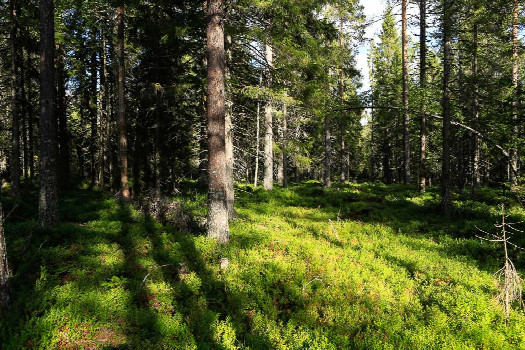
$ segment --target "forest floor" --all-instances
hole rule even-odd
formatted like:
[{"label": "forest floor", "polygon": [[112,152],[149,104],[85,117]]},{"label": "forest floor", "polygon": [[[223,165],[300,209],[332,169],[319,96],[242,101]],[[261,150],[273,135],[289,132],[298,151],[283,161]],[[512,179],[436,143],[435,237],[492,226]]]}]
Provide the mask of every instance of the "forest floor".
[{"label": "forest floor", "polygon": [[[498,286],[493,274],[504,264],[502,248],[476,239],[477,227],[494,232],[493,224],[500,219],[500,204],[505,203],[513,221],[525,220],[525,211],[513,195],[490,189],[482,189],[474,201],[468,193],[455,197],[453,213],[446,217],[438,213],[439,197],[437,188],[421,195],[412,188],[397,185],[367,184],[347,184],[323,191],[317,183],[305,183],[269,193],[239,183],[236,206],[239,217],[231,223],[231,244],[221,246],[206,238],[198,224],[205,215],[205,194],[188,185],[183,194],[177,197],[182,209],[175,221],[187,223],[190,233],[168,224],[159,223],[132,206],[122,205],[102,192],[79,190],[64,193],[60,206],[62,223],[54,229],[45,231],[36,228],[36,193],[26,197],[11,214],[6,225],[7,244],[13,276],[14,305],[5,319],[0,321],[0,344],[2,349],[42,348],[84,349],[116,348],[173,349],[338,349],[351,348],[374,349],[465,349],[469,348],[498,349],[525,348],[525,313],[514,307],[507,326],[503,309],[497,302]],[[525,254],[512,251],[517,270],[524,272]],[[4,210],[9,213],[15,201],[4,197]],[[221,270],[222,258],[228,258],[229,266]],[[523,235],[514,242],[525,244]]]}]

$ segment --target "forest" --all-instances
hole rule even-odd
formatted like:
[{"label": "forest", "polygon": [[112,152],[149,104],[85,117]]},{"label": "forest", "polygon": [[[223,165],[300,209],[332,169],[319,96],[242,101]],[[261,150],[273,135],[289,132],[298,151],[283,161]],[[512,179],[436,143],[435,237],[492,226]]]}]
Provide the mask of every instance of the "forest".
[{"label": "forest", "polygon": [[520,171],[525,152],[525,8],[520,0],[0,0],[0,349],[525,349],[525,305],[523,298],[525,267],[525,175]]}]

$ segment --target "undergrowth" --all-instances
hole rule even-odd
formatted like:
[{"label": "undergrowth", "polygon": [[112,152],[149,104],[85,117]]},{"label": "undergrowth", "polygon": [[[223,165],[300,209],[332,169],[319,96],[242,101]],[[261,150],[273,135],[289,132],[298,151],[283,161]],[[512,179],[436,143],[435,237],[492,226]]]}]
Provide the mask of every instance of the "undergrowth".
[{"label": "undergrowth", "polygon": [[[501,263],[502,253],[492,246],[475,239],[476,227],[489,228],[498,219],[498,203],[505,201],[515,222],[525,218],[525,211],[510,197],[489,189],[483,189],[475,200],[467,194],[456,196],[452,213],[446,217],[439,213],[439,195],[432,190],[422,195],[405,186],[375,184],[339,185],[326,191],[314,182],[269,192],[238,184],[236,208],[239,216],[231,225],[231,244],[221,246],[206,238],[203,232],[182,232],[175,227],[160,224],[131,206],[122,206],[101,192],[81,190],[64,193],[60,206],[62,223],[52,230],[39,230],[36,224],[36,194],[29,194],[12,214],[6,226],[7,242],[13,274],[14,305],[5,319],[0,321],[1,349],[44,348],[84,349],[113,348],[228,349],[339,349],[346,348],[379,349],[421,348],[427,349],[460,348],[508,349],[525,347],[525,318],[523,312],[514,309],[507,327],[503,310],[495,300],[499,288],[493,276]],[[205,218],[205,195],[189,185],[188,190],[176,198],[198,223]],[[513,252],[517,267],[522,272],[525,261],[522,253]],[[229,268],[221,271],[220,258],[229,258]],[[8,211],[15,201],[4,198],[4,208]]]}]

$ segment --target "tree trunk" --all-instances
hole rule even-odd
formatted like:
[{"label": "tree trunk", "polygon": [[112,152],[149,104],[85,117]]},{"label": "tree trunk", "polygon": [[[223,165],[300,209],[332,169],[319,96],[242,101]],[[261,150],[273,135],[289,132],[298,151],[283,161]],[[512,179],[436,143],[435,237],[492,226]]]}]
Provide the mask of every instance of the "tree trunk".
[{"label": "tree trunk", "polygon": [[119,61],[118,70],[119,74],[118,81],[118,97],[119,101],[118,120],[119,142],[119,154],[120,176],[120,193],[121,199],[125,202],[130,201],[130,195],[128,183],[128,167],[126,121],[125,79],[125,57],[124,42],[125,38],[124,29],[124,4],[117,7],[118,19],[118,34],[117,41],[119,57],[118,63]]},{"label": "tree trunk", "polygon": [[282,186],[287,189],[288,185],[288,156],[287,152],[288,142],[288,123],[287,106],[285,103],[283,106],[283,110],[282,133],[283,137],[282,144],[282,173],[283,171],[282,178]]},{"label": "tree trunk", "polygon": [[[513,46],[512,57],[512,83],[513,89],[512,112],[513,127],[512,130],[512,139],[517,140],[519,136],[518,107],[518,44],[519,20],[518,15],[519,13],[518,0],[513,0],[513,19],[512,24],[513,28],[512,33]],[[510,152],[511,169],[519,169],[519,159],[517,147],[513,146]],[[510,182],[512,187],[514,187],[518,184],[519,178],[519,174],[515,174],[514,171],[510,171]]]},{"label": "tree trunk", "polygon": [[100,82],[100,124],[100,141],[99,164],[99,184],[101,189],[105,189],[105,166],[107,162],[107,156],[109,133],[108,134],[109,128],[108,127],[109,123],[107,109],[108,94],[107,79],[106,80],[107,72],[106,36],[105,35],[104,29],[101,29],[102,47],[100,52],[101,54],[101,63],[99,68]]},{"label": "tree trunk", "polygon": [[324,188],[331,188],[331,151],[332,153],[331,144],[331,136],[330,119],[328,115],[325,115],[324,124],[324,162],[323,185]]},{"label": "tree trunk", "polygon": [[[273,110],[271,97],[268,97],[265,108],[265,136],[264,159],[264,176],[263,185],[266,190],[273,190]],[[266,44],[267,77],[267,87],[271,88],[272,79],[271,79],[273,64],[273,49],[270,44]]]},{"label": "tree trunk", "polygon": [[420,110],[421,115],[420,130],[420,153],[419,176],[419,191],[422,193],[426,192],[426,159],[427,155],[426,150],[427,143],[426,114],[425,108],[426,102],[426,57],[427,53],[426,32],[426,0],[420,0],[420,87],[422,95]]},{"label": "tree trunk", "polygon": [[[474,86],[472,96],[472,100],[471,113],[472,123],[477,130],[479,130],[479,98],[478,70],[478,26],[476,22],[473,29],[473,43],[472,74]],[[480,149],[479,144],[480,144],[478,135],[472,134],[472,141],[473,146],[472,155],[472,159],[473,163],[472,168],[472,194],[475,195],[480,185]]]},{"label": "tree trunk", "polygon": [[69,138],[67,127],[66,80],[64,61],[64,48],[60,45],[58,45],[57,56],[57,104],[58,126],[59,151],[58,156],[58,167],[59,171],[58,175],[59,179],[59,186],[63,189],[69,187],[70,181],[70,161]]},{"label": "tree trunk", "polygon": [[10,0],[9,4],[10,6],[12,24],[11,31],[11,103],[12,125],[11,152],[11,162],[10,166],[11,174],[11,194],[14,198],[20,196],[20,177],[21,173],[20,160],[20,146],[19,123],[20,92],[19,81],[19,56],[20,52],[18,41],[18,6],[16,0]]},{"label": "tree trunk", "polygon": [[[259,99],[257,103],[256,130],[256,141],[255,162],[254,184],[254,187],[257,187],[258,182],[259,168],[260,145],[260,101]],[[259,86],[262,87],[262,73],[259,80]]]},{"label": "tree trunk", "polygon": [[408,90],[408,82],[409,78],[408,71],[408,46],[407,23],[407,4],[408,0],[402,0],[402,60],[403,82],[403,146],[404,168],[404,184],[407,185],[410,183],[410,135],[409,131],[410,123],[409,109]]},{"label": "tree trunk", "polygon": [[2,205],[0,202],[0,319],[9,308],[11,303],[10,298],[9,268],[8,266],[6,245],[5,240],[3,225],[3,216]]},{"label": "tree trunk", "polygon": [[232,53],[231,49],[232,43],[232,39],[231,35],[227,35],[226,39],[227,47],[226,55],[227,59],[226,72],[226,100],[225,123],[225,137],[226,175],[226,193],[229,217],[231,219],[235,217],[236,213],[234,207],[235,196],[234,195],[234,139],[233,128],[234,128],[232,119],[233,117],[233,104],[232,95],[230,87],[230,81],[231,73],[230,68],[232,61]]},{"label": "tree trunk", "polygon": [[21,113],[22,133],[23,169],[24,184],[27,188],[28,183],[29,173],[29,169],[28,165],[29,161],[28,134],[27,126],[28,116],[28,108],[29,102],[25,84],[26,82],[26,75],[24,71],[25,69],[23,62],[24,62],[23,56],[23,52],[22,50],[21,55],[20,65],[21,63],[20,76],[21,98]]},{"label": "tree trunk", "polygon": [[97,38],[96,31],[92,29],[91,40],[90,76],[89,97],[89,116],[91,133],[90,138],[89,150],[90,154],[90,188],[95,187],[97,176],[97,145],[98,139],[97,135],[98,131],[98,121],[97,119],[98,115],[97,106],[98,108],[97,99],[98,95],[97,88],[97,76],[98,72],[97,47],[96,49]]},{"label": "tree trunk", "polygon": [[[343,184],[346,180],[346,147],[345,140],[344,113],[343,109],[344,105],[345,79],[345,74],[343,69],[341,66],[340,71],[340,76],[339,89],[341,110],[340,119],[340,124],[341,128],[340,133],[340,145],[341,149],[340,158],[340,163],[341,169],[340,180]],[[342,51],[344,48],[344,24],[342,16],[340,19],[340,47]]]},{"label": "tree trunk", "polygon": [[55,114],[55,70],[54,66],[55,46],[54,17],[54,5],[53,0],[40,0],[40,28],[41,50],[40,68],[41,72],[40,87],[40,185],[39,218],[40,225],[45,228],[50,227],[58,221],[57,171],[56,166],[57,122]]},{"label": "tree trunk", "polygon": [[[34,125],[33,110],[31,102],[32,87],[31,84],[31,78],[30,74],[26,74],[27,83],[26,81],[27,89],[28,101],[27,105],[28,127],[28,142],[29,164],[29,182],[31,186],[34,184],[35,169],[34,154],[35,145],[34,140]],[[31,53],[27,52],[27,66],[28,72],[31,66]]]},{"label": "tree trunk", "polygon": [[452,140],[451,137],[451,100],[450,81],[452,53],[451,51],[452,29],[452,23],[451,14],[452,6],[451,4],[452,0],[443,0],[444,9],[443,10],[443,36],[444,50],[443,73],[443,89],[442,108],[443,118],[442,141],[442,177],[441,181],[442,187],[442,198],[441,207],[443,211],[448,212],[451,200],[451,168],[450,149]]},{"label": "tree trunk", "polygon": [[224,13],[223,0],[208,0],[207,7],[207,56],[208,86],[207,109],[208,123],[207,127],[208,133],[208,151],[209,155],[208,162],[208,202],[207,233],[208,237],[213,238],[222,243],[228,242],[229,238],[228,209],[226,193],[226,182],[225,123],[225,64],[224,31],[223,25]]}]

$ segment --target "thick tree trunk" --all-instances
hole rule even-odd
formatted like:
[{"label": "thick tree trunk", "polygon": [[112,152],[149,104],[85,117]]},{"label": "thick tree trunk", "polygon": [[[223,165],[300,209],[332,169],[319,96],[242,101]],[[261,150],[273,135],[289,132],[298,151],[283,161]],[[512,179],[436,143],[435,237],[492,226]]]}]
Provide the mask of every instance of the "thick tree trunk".
[{"label": "thick tree trunk", "polygon": [[408,90],[408,83],[409,79],[408,70],[408,46],[407,23],[407,4],[408,0],[402,0],[402,60],[403,82],[403,147],[404,169],[404,184],[406,185],[410,183],[410,134],[409,130],[410,124]]},{"label": "thick tree trunk", "polygon": [[21,173],[20,158],[19,112],[20,108],[19,65],[20,67],[19,61],[20,51],[18,41],[18,6],[16,0],[10,0],[9,4],[11,13],[11,36],[10,40],[11,46],[11,103],[12,125],[11,152],[11,162],[10,166],[11,174],[11,195],[17,198],[20,194],[20,177]]},{"label": "thick tree trunk", "polygon": [[442,141],[442,174],[441,178],[442,192],[442,198],[441,207],[443,211],[448,212],[451,200],[451,141],[451,100],[450,81],[452,53],[451,43],[452,37],[452,21],[451,17],[452,13],[452,0],[443,0],[444,9],[443,12],[443,36],[444,50],[443,73],[443,87],[442,110],[443,118]]},{"label": "thick tree trunk", "polygon": [[420,87],[422,95],[420,110],[421,115],[420,128],[420,152],[419,175],[419,191],[423,194],[426,190],[426,162],[427,152],[426,148],[427,144],[426,115],[425,104],[426,106],[426,57],[427,53],[426,32],[426,0],[420,0]]},{"label": "thick tree trunk", "polygon": [[66,79],[64,60],[64,48],[59,44],[57,52],[57,104],[58,126],[59,151],[58,156],[58,167],[59,171],[58,175],[59,179],[59,186],[63,189],[69,187],[70,181],[70,160],[69,137],[67,128]]},{"label": "thick tree trunk", "polygon": [[[513,28],[512,33],[513,46],[512,59],[512,82],[513,90],[512,113],[513,126],[512,131],[512,136],[513,140],[517,140],[519,136],[518,107],[518,48],[519,16],[518,18],[519,10],[519,0],[513,0],[513,19],[512,24]],[[511,168],[519,169],[519,159],[517,147],[514,145],[510,151],[511,155],[510,157]],[[519,173],[515,175],[514,171],[510,171],[510,182],[513,187],[517,185],[519,180]]]},{"label": "thick tree trunk", "polygon": [[229,217],[231,219],[237,215],[234,208],[234,203],[235,199],[234,192],[234,151],[233,116],[233,103],[231,89],[229,88],[231,73],[230,68],[232,61],[232,53],[231,49],[232,43],[232,39],[231,35],[227,35],[226,41],[227,45],[227,50],[226,54],[227,58],[226,73],[226,87],[227,91],[226,96],[225,127],[225,137],[226,175],[226,193]]},{"label": "thick tree trunk", "polygon": [[119,61],[118,70],[119,74],[118,81],[118,98],[119,102],[118,119],[119,143],[119,154],[120,176],[120,193],[121,199],[125,202],[130,201],[130,195],[128,181],[128,167],[126,121],[125,81],[125,57],[124,42],[125,38],[124,33],[124,4],[117,7],[118,19],[118,33],[117,41],[119,56]]},{"label": "thick tree trunk", "polygon": [[55,114],[55,70],[54,66],[55,46],[54,19],[54,5],[53,0],[40,0],[40,28],[41,50],[40,68],[41,72],[40,87],[40,186],[39,213],[39,221],[41,226],[45,228],[50,227],[58,221],[58,209],[56,156],[57,132],[57,122]]},{"label": "thick tree trunk", "polygon": [[9,308],[11,303],[10,298],[9,268],[8,266],[6,245],[5,240],[3,225],[3,215],[2,206],[0,202],[0,318],[2,317],[4,312],[6,312]]},{"label": "thick tree trunk", "polygon": [[207,127],[208,133],[208,182],[209,186],[208,195],[208,202],[207,233],[208,237],[216,239],[221,243],[228,243],[229,237],[228,208],[226,194],[226,164],[225,141],[225,59],[223,19],[224,15],[223,0],[208,0],[207,7],[207,38],[208,88],[207,109],[208,123]]},{"label": "thick tree trunk", "polygon": [[[273,110],[271,97],[268,97],[265,108],[265,136],[264,159],[264,174],[263,185],[266,190],[272,190],[273,188],[273,114]],[[267,77],[267,87],[271,88],[272,79],[271,79],[273,64],[273,49],[270,44],[266,44]]]}]

